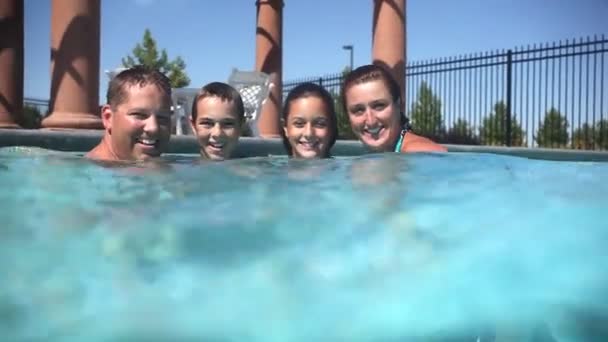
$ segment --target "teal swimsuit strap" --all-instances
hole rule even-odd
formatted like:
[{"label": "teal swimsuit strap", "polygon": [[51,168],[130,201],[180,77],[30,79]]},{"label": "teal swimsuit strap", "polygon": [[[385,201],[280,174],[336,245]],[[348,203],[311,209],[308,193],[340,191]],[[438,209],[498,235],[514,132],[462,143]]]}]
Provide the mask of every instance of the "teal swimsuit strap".
[{"label": "teal swimsuit strap", "polygon": [[394,153],[395,152],[399,153],[401,150],[405,134],[406,134],[407,130],[408,129],[404,129],[406,128],[402,129],[397,143],[395,147]]}]

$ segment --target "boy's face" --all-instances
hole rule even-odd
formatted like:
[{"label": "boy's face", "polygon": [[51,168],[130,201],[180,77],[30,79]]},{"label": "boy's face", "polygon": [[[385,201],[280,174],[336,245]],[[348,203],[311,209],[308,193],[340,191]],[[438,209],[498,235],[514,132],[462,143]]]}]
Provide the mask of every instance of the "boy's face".
[{"label": "boy's face", "polygon": [[112,109],[108,104],[102,108],[102,117],[106,131],[109,136],[112,153],[117,160],[143,160],[153,157],[158,157],[164,152],[169,143],[171,131],[171,100],[169,96],[161,91],[156,85],[149,84],[142,87],[135,85],[127,86],[127,99]]},{"label": "boy's face", "polygon": [[237,145],[241,132],[241,120],[238,115],[233,101],[223,101],[220,97],[210,96],[199,100],[197,104],[197,117],[191,122],[193,131],[196,133],[200,148],[200,152],[203,157],[213,160],[222,160],[229,159]]}]

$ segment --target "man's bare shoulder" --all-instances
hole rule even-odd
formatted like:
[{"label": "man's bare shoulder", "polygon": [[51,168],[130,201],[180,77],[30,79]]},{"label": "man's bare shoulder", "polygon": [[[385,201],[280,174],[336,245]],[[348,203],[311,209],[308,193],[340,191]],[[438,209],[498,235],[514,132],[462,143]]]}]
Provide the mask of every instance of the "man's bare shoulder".
[{"label": "man's bare shoulder", "polygon": [[96,160],[104,160],[113,161],[117,160],[114,155],[110,152],[103,142],[102,142],[88,152],[86,153],[84,157],[89,159]]}]

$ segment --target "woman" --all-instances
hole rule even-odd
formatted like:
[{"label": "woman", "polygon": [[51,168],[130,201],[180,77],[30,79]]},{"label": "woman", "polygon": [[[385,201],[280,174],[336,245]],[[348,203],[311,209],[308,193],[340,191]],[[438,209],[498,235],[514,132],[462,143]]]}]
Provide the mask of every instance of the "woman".
[{"label": "woman", "polygon": [[282,121],[283,129],[282,133],[283,143],[289,156],[303,159],[326,158],[330,157],[330,151],[336,140],[338,132],[336,115],[331,95],[323,87],[313,83],[304,83],[295,87],[288,93],[282,113]]},{"label": "woman", "polygon": [[348,115],[353,132],[366,147],[376,152],[388,152],[392,151],[401,153],[416,152],[446,152],[446,148],[426,138],[413,133],[404,114],[400,110],[402,101],[398,84],[387,70],[377,65],[364,65],[352,71],[345,79],[342,89],[342,97],[344,101],[344,108]]}]

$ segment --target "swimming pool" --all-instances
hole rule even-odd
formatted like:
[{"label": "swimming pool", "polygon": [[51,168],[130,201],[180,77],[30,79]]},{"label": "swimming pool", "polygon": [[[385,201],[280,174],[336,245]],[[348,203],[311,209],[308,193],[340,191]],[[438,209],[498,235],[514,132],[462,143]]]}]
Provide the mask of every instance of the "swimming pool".
[{"label": "swimming pool", "polygon": [[608,163],[547,161],[477,153],[423,154],[414,155],[376,154],[304,162],[292,161],[282,156],[249,158],[217,163],[202,163],[187,155],[169,155],[164,164],[106,167],[81,159],[78,154],[53,152],[34,148],[1,148],[0,153],[0,220],[2,224],[0,244],[0,335],[9,340],[48,339],[56,341],[169,340],[333,341],[338,340],[394,341],[442,341],[458,335],[458,341],[491,341],[496,334],[504,340],[534,341],[551,336],[558,341],[605,341],[608,335],[608,219]]}]

